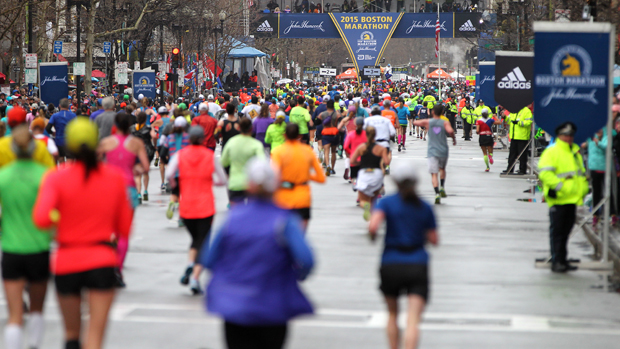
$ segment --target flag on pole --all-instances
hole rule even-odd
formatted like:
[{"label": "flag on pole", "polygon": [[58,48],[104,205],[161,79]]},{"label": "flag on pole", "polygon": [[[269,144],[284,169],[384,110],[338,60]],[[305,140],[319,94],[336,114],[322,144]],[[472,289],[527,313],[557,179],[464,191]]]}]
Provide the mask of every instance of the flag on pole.
[{"label": "flag on pole", "polygon": [[441,28],[440,23],[439,17],[439,13],[438,11],[437,16],[435,32],[435,57],[437,58],[439,55],[439,37]]}]

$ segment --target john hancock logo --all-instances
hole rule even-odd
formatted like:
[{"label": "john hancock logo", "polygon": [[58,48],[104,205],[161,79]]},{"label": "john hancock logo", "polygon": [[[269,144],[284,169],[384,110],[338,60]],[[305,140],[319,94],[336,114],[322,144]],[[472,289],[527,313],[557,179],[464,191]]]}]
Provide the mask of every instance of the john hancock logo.
[{"label": "john hancock logo", "polygon": [[39,84],[42,86],[46,84],[48,82],[62,82],[66,84],[67,82],[67,76],[60,78],[56,76],[46,76],[42,82]]},{"label": "john hancock logo", "polygon": [[283,33],[286,35],[287,34],[293,29],[301,29],[318,30],[325,33],[325,29],[323,27],[323,21],[322,21],[318,24],[310,24],[310,21],[306,21],[299,22],[301,21],[291,21],[290,25],[285,29]]},{"label": "john hancock logo", "polygon": [[360,38],[357,42],[358,49],[357,49],[356,53],[358,53],[362,51],[376,51],[377,42],[374,38],[374,34],[369,31],[365,31],[361,33]]},{"label": "john hancock logo", "polygon": [[554,100],[580,100],[587,103],[591,103],[595,105],[599,104],[596,94],[597,89],[606,88],[607,78],[605,75],[592,75],[592,60],[589,53],[582,47],[578,45],[566,45],[561,47],[555,52],[551,61],[551,75],[547,74],[542,74],[535,77],[536,86],[550,88],[549,94],[542,99],[541,106],[546,107]]}]

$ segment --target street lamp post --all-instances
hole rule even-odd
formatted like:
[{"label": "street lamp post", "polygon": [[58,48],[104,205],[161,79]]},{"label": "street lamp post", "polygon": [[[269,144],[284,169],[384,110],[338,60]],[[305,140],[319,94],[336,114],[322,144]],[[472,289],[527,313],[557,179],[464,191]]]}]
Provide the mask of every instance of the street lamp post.
[{"label": "street lamp post", "polygon": [[215,39],[214,44],[214,75],[217,80],[217,76],[218,78],[217,69],[218,66],[217,62],[218,56],[217,58],[218,50],[217,33],[219,33],[223,36],[224,20],[225,22],[227,15],[226,13],[223,9],[219,14],[220,26],[213,29]]}]

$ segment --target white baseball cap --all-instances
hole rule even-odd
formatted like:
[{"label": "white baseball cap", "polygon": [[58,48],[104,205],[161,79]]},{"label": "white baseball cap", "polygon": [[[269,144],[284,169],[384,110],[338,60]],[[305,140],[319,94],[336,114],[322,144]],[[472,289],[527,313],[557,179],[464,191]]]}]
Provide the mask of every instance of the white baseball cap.
[{"label": "white baseball cap", "polygon": [[200,99],[204,99],[205,98],[203,94],[201,94],[197,97]]},{"label": "white baseball cap", "polygon": [[187,120],[182,116],[178,116],[180,117],[176,117],[174,121],[174,126],[177,127],[185,127],[187,124]]},{"label": "white baseball cap", "polygon": [[160,114],[164,114],[168,113],[168,111],[166,107],[165,106],[161,106],[160,108],[159,106],[158,113]]},{"label": "white baseball cap", "polygon": [[144,98],[144,95],[143,94],[139,94],[138,97],[139,101],[140,100]]},{"label": "white baseball cap", "polygon": [[412,162],[398,162],[390,166],[390,176],[397,184],[406,180],[418,181],[418,176],[417,169]]},{"label": "white baseball cap", "polygon": [[215,97],[211,94],[209,95],[208,95],[207,99],[209,100],[213,100],[214,98]]},{"label": "white baseball cap", "polygon": [[208,105],[205,103],[201,103],[198,108],[199,111],[208,111],[209,109]]},{"label": "white baseball cap", "polygon": [[277,189],[278,181],[278,176],[277,176],[269,162],[263,159],[254,158],[247,163],[246,170],[247,179],[248,183],[261,186],[265,191],[269,192],[273,192]]}]

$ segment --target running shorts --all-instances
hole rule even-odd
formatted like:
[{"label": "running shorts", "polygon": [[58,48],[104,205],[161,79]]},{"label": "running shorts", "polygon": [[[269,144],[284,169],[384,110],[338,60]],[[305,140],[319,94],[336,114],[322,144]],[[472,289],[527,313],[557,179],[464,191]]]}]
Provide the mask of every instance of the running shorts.
[{"label": "running shorts", "polygon": [[413,120],[416,118],[414,116],[409,114],[407,117],[408,120]]},{"label": "running shorts", "polygon": [[287,332],[287,327],[286,323],[281,325],[258,325],[252,326],[244,325],[240,325],[226,321],[224,325],[226,342],[228,349],[243,349],[250,348],[273,349],[279,349],[283,348]]},{"label": "running shorts", "polygon": [[234,203],[243,203],[248,196],[247,191],[240,191],[228,190],[228,192],[229,202]]},{"label": "running shorts", "polygon": [[428,160],[428,167],[429,173],[434,174],[438,173],[440,169],[445,169],[447,164],[448,158],[446,157],[429,157]]},{"label": "running shorts", "polygon": [[14,280],[25,279],[29,282],[34,282],[47,280],[50,275],[50,265],[50,255],[49,250],[45,252],[30,254],[15,254],[7,252],[3,252],[2,255],[1,268],[3,280]]},{"label": "running shorts", "polygon": [[494,141],[493,136],[489,135],[480,135],[479,138],[479,145],[482,146],[492,146],[494,145]]},{"label": "running shorts", "polygon": [[294,213],[298,214],[302,220],[309,220],[311,217],[311,209],[309,208],[299,208],[295,209],[290,210]]},{"label": "running shorts", "polygon": [[412,294],[421,296],[425,301],[428,301],[429,286],[428,273],[428,266],[421,264],[388,264],[380,266],[380,276],[381,282],[380,289],[385,296],[396,298],[402,294],[412,295]]},{"label": "running shorts", "polygon": [[305,133],[307,134],[302,134],[301,137],[301,141],[302,143],[309,144],[309,133]]},{"label": "running shorts", "polygon": [[329,144],[332,145],[332,151],[334,151],[335,153],[336,147],[337,147],[339,143],[339,139],[338,136],[334,135],[322,135],[322,145],[324,146]]},{"label": "running shorts", "polygon": [[133,210],[137,209],[136,208],[139,204],[139,194],[136,187],[127,187],[127,190],[128,200]]},{"label": "running shorts", "polygon": [[59,158],[62,158],[73,159],[74,157],[71,153],[67,151],[65,146],[58,146],[58,154]]},{"label": "running shorts", "polygon": [[[189,232],[191,237],[191,241],[190,248],[200,250],[205,240],[209,236],[213,219],[213,215],[209,217],[194,219],[182,218],[184,223],[187,228]],[[196,256],[200,256],[199,252]]]},{"label": "running shorts", "polygon": [[409,124],[405,123],[403,124],[402,122],[398,122],[400,123],[400,127],[406,128],[408,125]]},{"label": "running shorts", "polygon": [[84,288],[88,289],[103,290],[109,290],[115,288],[116,282],[115,271],[113,267],[105,267],[86,271],[62,275],[55,275],[56,290],[58,294],[65,295],[79,295]]},{"label": "running shorts", "polygon": [[317,142],[322,140],[322,134],[323,126],[324,125],[320,124],[316,126],[316,128],[315,137]]},{"label": "running shorts", "polygon": [[160,161],[165,165],[167,165],[169,160],[167,156],[163,157],[161,155],[165,152],[161,149],[165,148],[162,146],[158,146],[157,149],[160,156]]}]

